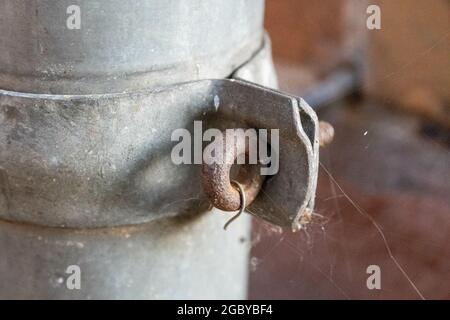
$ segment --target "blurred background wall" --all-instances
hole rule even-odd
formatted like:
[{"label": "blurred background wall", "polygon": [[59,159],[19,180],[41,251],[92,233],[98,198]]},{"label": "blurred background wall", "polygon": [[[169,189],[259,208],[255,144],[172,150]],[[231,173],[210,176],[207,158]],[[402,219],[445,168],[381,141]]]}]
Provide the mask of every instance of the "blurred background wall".
[{"label": "blurred background wall", "polygon": [[368,60],[369,68],[366,77],[367,93],[375,97],[386,100],[396,106],[405,108],[406,111],[415,112],[423,116],[429,117],[450,128],[450,2],[446,0],[419,1],[415,0],[399,0],[395,1],[379,0],[373,2],[379,5],[382,11],[382,29],[376,32],[368,32]]},{"label": "blurred background wall", "polygon": [[[332,102],[315,106],[321,119],[329,121],[335,128],[335,141],[321,151],[321,164],[315,216],[306,229],[294,234],[279,230],[255,219],[252,238],[250,298],[279,298],[292,299],[325,298],[351,299],[380,298],[411,299],[429,298],[450,299],[450,293],[450,121],[450,51],[450,2],[446,0],[372,0],[266,0],[266,28],[272,40],[273,51],[281,89],[301,96],[313,92],[324,92],[323,87],[337,86],[340,78],[334,76],[338,70],[354,75],[354,85],[345,87],[345,92]],[[382,277],[381,290],[369,290],[366,285],[368,265],[380,265]],[[371,3],[381,8],[381,30],[368,30],[366,23],[369,14],[365,11]]]},{"label": "blurred background wall", "polygon": [[[388,1],[384,0],[336,0],[332,1],[284,0],[267,0],[266,5],[266,27],[271,36],[274,56],[278,66],[282,85],[293,91],[300,91],[340,65],[350,62],[361,63],[359,71],[363,72],[365,93],[370,96],[387,101],[395,105],[431,118],[450,127],[450,111],[449,107],[450,95],[450,41],[450,5],[448,0],[433,0],[429,1],[409,0]],[[366,21],[369,16],[365,10],[370,4],[378,5],[381,10],[381,30],[367,30]]]}]

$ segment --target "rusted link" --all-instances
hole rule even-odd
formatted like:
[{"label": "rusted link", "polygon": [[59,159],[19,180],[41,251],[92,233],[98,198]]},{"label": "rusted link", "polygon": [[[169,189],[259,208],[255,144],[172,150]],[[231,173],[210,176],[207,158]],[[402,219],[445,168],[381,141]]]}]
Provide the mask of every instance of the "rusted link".
[{"label": "rusted link", "polygon": [[[249,156],[249,143],[246,143],[246,139],[243,130],[234,130],[235,134],[231,138],[226,136],[225,132],[222,133],[222,139],[216,139],[204,149],[206,150],[214,150],[214,154],[205,151],[203,159],[202,172],[202,182],[204,191],[213,206],[221,210],[228,211],[236,211],[241,209],[241,198],[240,193],[236,186],[231,183],[231,180],[235,180],[242,186],[245,193],[246,205],[248,205],[254,200],[262,186],[265,177],[260,175],[260,166],[257,164],[248,164]],[[245,155],[246,164],[240,165],[236,177],[230,178],[232,167],[238,157]]]}]

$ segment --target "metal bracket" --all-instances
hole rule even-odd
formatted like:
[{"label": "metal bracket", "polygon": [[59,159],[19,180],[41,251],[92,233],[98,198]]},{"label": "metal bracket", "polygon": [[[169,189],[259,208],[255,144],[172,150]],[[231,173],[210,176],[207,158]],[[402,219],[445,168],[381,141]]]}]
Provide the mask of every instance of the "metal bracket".
[{"label": "metal bracket", "polygon": [[313,208],[318,166],[318,123],[314,111],[301,99],[241,80],[222,79],[189,82],[156,90],[122,94],[94,95],[48,95],[21,93],[0,90],[0,190],[4,191],[0,199],[0,217],[9,220],[56,226],[83,228],[144,223],[159,218],[199,212],[207,209],[208,202],[202,190],[198,165],[176,165],[170,160],[173,130],[180,128],[191,130],[194,120],[202,120],[205,126],[217,128],[278,128],[280,135],[279,173],[267,180],[258,196],[248,209],[255,215],[280,226],[297,228],[302,213]]},{"label": "metal bracket", "polygon": [[220,99],[217,117],[232,120],[237,127],[241,126],[255,128],[280,129],[279,172],[274,176],[267,179],[257,197],[248,208],[249,212],[274,224],[284,227],[291,227],[294,231],[300,227],[300,217],[309,210],[313,210],[318,169],[319,147],[319,128],[316,114],[303,99],[292,96],[251,83],[239,80],[215,80],[211,92]]}]

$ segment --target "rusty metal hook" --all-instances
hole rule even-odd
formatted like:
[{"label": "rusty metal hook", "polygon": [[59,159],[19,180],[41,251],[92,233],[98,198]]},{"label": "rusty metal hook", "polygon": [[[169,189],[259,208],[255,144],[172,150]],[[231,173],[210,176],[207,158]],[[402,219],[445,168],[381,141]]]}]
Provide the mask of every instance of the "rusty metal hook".
[{"label": "rusty metal hook", "polygon": [[230,182],[235,185],[238,189],[240,194],[241,206],[238,213],[228,220],[224,226],[224,230],[226,230],[229,225],[241,215],[244,211],[247,205],[246,200],[246,198],[243,186],[239,183],[236,181],[234,180]]},{"label": "rusty metal hook", "polygon": [[230,142],[230,137],[223,133],[221,139],[214,140],[207,148],[215,152],[214,156],[205,152],[202,168],[202,181],[203,189],[213,206],[224,211],[234,211],[246,209],[242,205],[248,205],[255,199],[261,187],[265,177],[259,174],[260,165],[256,164],[244,164],[240,166],[237,176],[233,179],[242,187],[245,198],[245,204],[242,203],[242,198],[238,189],[233,186],[230,178],[232,166],[238,157],[245,154],[247,160],[249,153],[249,144],[246,143],[246,138],[243,130],[236,130]]}]

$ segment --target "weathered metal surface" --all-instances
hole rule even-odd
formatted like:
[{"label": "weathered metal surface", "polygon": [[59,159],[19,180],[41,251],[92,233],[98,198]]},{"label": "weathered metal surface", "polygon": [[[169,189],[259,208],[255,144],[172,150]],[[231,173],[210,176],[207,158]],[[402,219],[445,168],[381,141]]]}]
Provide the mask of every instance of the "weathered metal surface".
[{"label": "weathered metal surface", "polygon": [[[0,217],[14,222],[0,222],[0,298],[105,299],[123,298],[238,299],[245,298],[247,289],[250,218],[246,215],[242,216],[223,233],[222,228],[228,218],[214,210],[202,215],[202,194],[199,181],[199,166],[173,166],[168,155],[173,144],[170,140],[170,130],[177,127],[192,126],[192,120],[209,116],[197,108],[200,103],[209,108],[214,105],[214,97],[204,96],[208,81],[157,90],[147,90],[130,94],[89,95],[75,96],[21,94],[3,91],[1,96],[0,131]],[[258,76],[247,73],[255,81],[274,78],[271,58],[248,62],[261,68]],[[65,273],[69,265],[79,265],[81,269],[81,290],[69,290],[66,285],[69,274]],[[95,229],[86,229],[106,225],[117,225],[122,223],[137,225]],[[167,128],[161,130],[163,118]],[[263,51],[271,50],[268,46],[264,46]],[[108,115],[107,119],[101,119],[101,115]],[[76,230],[67,227],[84,228]]]},{"label": "weathered metal surface", "polygon": [[262,50],[258,50],[251,58],[243,64],[236,70],[235,70],[231,76],[231,78],[240,79],[259,84],[266,87],[274,89],[278,89],[278,84],[276,72],[273,63],[267,63],[267,61],[272,61],[271,41],[269,37],[266,33],[264,37]]},{"label": "weathered metal surface", "polygon": [[[226,78],[254,54],[262,46],[264,1],[260,0],[192,0],[188,1],[168,0],[135,0],[131,1],[113,0],[58,0],[36,0],[22,1],[0,0],[0,89],[24,92],[62,94],[79,94],[127,92],[168,84],[208,78]],[[74,4],[80,7],[80,30],[67,28],[67,8]]]},{"label": "weathered metal surface", "polygon": [[[217,1],[211,2],[135,1],[132,10],[120,0],[81,1],[83,20],[81,30],[66,30],[64,13],[69,1],[44,1],[15,2],[0,0],[0,48],[0,206],[0,253],[0,298],[243,298],[246,291],[249,217],[242,217],[234,224],[227,238],[215,230],[222,227],[227,217],[208,213],[209,202],[201,188],[200,165],[175,165],[171,160],[171,133],[180,127],[191,130],[195,120],[201,120],[205,128],[280,128],[280,172],[265,183],[259,195],[249,207],[252,213],[278,225],[295,228],[305,210],[313,207],[318,163],[318,128],[315,114],[304,101],[248,82],[225,79],[201,80],[207,77],[224,78],[231,74],[264,84],[275,82],[268,45],[262,43],[263,1]],[[66,267],[73,264],[81,266],[84,286],[80,291],[68,290],[64,285]],[[224,23],[212,23],[219,17]]]},{"label": "weathered metal surface", "polygon": [[[210,213],[191,217],[164,219],[153,222],[130,227],[79,230],[33,226],[15,223],[0,222],[0,299],[246,299],[250,242],[250,216],[243,215],[229,226],[225,232],[222,228],[229,217],[214,211]],[[80,267],[80,289],[70,290],[67,286],[70,274],[66,272],[69,265],[76,265]]]},{"label": "weathered metal surface", "polygon": [[0,203],[0,218],[44,225],[84,228],[143,223],[159,218],[205,210],[209,206],[202,192],[198,171],[194,165],[175,165],[170,159],[171,147],[175,144],[170,139],[174,129],[192,127],[194,120],[203,120],[205,127],[232,128],[239,124],[243,127],[280,129],[280,172],[264,184],[263,193],[250,207],[255,214],[281,226],[295,226],[306,207],[313,206],[318,157],[318,126],[315,114],[304,101],[248,82],[224,80],[205,80],[172,86],[161,90],[128,94],[65,96],[26,94],[0,91],[0,150],[3,196]]},{"label": "weathered metal surface", "polygon": [[317,116],[303,99],[291,96],[251,83],[246,83],[233,80],[220,80],[220,85],[214,86],[212,92],[220,98],[220,105],[218,109],[222,123],[234,122],[236,127],[242,127],[272,129],[279,129],[279,172],[265,182],[259,195],[249,207],[249,211],[255,215],[277,225],[294,229],[298,228],[300,219],[307,209],[313,210],[314,205],[315,189],[317,180],[319,141]]},{"label": "weathered metal surface", "polygon": [[[209,80],[181,85],[176,85],[157,91],[146,91],[124,94],[67,96],[28,94],[0,91],[0,166],[3,178],[1,184],[4,191],[0,203],[0,217],[7,220],[27,222],[42,225],[84,228],[143,223],[159,218],[181,214],[201,206],[202,194],[194,165],[177,166],[171,160],[170,153],[174,142],[170,141],[173,130],[192,126],[194,120],[202,120],[205,112],[212,111],[214,106],[208,92]],[[184,188],[188,183],[193,188]]]}]

